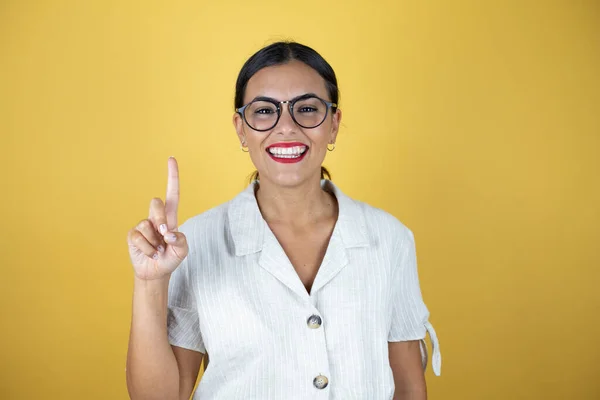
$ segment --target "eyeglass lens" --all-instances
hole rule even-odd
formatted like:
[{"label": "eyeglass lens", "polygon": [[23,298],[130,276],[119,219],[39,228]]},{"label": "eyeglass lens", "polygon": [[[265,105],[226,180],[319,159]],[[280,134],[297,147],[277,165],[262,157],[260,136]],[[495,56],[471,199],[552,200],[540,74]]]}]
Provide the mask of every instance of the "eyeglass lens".
[{"label": "eyeglass lens", "polygon": [[[295,122],[302,127],[307,128],[313,128],[319,126],[326,118],[328,107],[326,103],[320,99],[315,97],[311,97],[297,100],[293,105],[292,112],[292,117]],[[278,123],[279,111],[277,105],[268,101],[257,100],[249,104],[244,111],[244,116],[249,126],[255,130],[264,131],[272,129]]]}]

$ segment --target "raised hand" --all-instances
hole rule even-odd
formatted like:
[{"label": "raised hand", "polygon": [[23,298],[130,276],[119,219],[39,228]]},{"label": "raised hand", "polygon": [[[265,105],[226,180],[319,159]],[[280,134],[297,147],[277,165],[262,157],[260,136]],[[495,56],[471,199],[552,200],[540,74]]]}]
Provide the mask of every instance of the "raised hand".
[{"label": "raised hand", "polygon": [[177,161],[172,156],[168,161],[168,173],[167,190],[165,203],[159,198],[153,198],[150,203],[149,217],[141,221],[129,231],[127,238],[130,256],[136,276],[144,280],[150,280],[163,278],[171,274],[180,264],[188,254],[188,245],[185,235],[177,230],[177,215],[179,199],[179,175]]}]

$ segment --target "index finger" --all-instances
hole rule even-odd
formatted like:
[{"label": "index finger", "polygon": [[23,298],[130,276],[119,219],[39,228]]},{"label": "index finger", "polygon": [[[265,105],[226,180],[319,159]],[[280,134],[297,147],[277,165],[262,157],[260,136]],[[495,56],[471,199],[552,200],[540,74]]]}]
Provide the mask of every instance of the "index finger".
[{"label": "index finger", "polygon": [[177,160],[173,157],[168,158],[168,175],[165,208],[165,212],[167,219],[168,230],[172,231],[177,229],[177,214],[179,199],[179,174]]}]

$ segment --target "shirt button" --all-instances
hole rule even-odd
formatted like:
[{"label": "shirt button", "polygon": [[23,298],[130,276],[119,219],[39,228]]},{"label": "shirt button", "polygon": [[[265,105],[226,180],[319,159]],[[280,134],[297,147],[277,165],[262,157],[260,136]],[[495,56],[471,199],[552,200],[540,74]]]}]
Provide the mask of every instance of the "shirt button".
[{"label": "shirt button", "polygon": [[320,316],[316,315],[312,315],[308,318],[307,323],[308,327],[312,329],[316,329],[320,327],[322,323],[322,320]]},{"label": "shirt button", "polygon": [[313,381],[314,386],[319,389],[323,389],[327,387],[328,383],[328,379],[326,376],[320,375],[316,377],[315,377]]}]

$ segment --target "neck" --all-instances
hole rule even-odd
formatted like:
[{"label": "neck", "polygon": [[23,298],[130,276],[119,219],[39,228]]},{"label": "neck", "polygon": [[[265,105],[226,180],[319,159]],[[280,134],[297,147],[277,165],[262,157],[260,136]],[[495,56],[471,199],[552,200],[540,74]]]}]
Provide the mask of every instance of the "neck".
[{"label": "neck", "polygon": [[320,221],[325,218],[332,218],[337,212],[337,204],[334,196],[326,192],[321,188],[320,177],[308,180],[298,185],[289,187],[284,187],[277,185],[270,181],[261,179],[259,188],[256,193],[257,201],[263,217],[267,223],[288,224],[296,226],[300,226],[309,224]]}]

